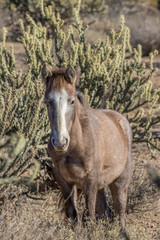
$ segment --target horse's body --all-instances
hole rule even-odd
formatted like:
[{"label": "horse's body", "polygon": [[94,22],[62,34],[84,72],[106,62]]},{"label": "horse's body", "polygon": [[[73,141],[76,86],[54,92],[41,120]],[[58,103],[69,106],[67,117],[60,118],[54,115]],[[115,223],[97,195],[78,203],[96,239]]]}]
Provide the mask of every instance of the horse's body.
[{"label": "horse's body", "polygon": [[55,166],[55,172],[57,180],[61,187],[64,198],[68,200],[66,204],[66,210],[68,217],[76,218],[77,214],[74,202],[74,196],[71,194],[73,185],[83,190],[86,198],[86,203],[89,215],[94,218],[96,213],[103,217],[107,207],[105,199],[104,187],[109,185],[112,195],[114,204],[115,212],[119,214],[122,227],[125,227],[125,214],[127,199],[127,194],[131,173],[131,151],[132,133],[128,121],[119,113],[112,110],[92,109],[86,101],[84,96],[76,93],[75,86],[75,71],[70,67],[66,70],[48,70],[44,66],[42,73],[43,78],[46,84],[45,100],[48,106],[48,112],[52,131],[50,140],[48,146],[48,150]]}]

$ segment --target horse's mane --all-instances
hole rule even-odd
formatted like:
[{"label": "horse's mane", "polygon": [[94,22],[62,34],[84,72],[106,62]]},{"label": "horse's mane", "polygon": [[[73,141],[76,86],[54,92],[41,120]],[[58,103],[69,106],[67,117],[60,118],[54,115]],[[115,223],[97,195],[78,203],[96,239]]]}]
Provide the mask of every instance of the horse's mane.
[{"label": "horse's mane", "polygon": [[81,93],[77,91],[76,94],[79,101],[84,107],[89,107],[89,104],[84,94]]}]

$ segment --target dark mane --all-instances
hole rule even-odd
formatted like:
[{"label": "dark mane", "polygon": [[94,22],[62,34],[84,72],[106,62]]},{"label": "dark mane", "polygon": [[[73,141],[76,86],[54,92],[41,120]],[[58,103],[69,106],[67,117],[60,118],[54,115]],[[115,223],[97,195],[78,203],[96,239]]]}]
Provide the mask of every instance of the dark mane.
[{"label": "dark mane", "polygon": [[85,107],[90,107],[90,106],[84,94],[83,94],[79,92],[75,93],[77,94],[77,97],[80,103]]}]

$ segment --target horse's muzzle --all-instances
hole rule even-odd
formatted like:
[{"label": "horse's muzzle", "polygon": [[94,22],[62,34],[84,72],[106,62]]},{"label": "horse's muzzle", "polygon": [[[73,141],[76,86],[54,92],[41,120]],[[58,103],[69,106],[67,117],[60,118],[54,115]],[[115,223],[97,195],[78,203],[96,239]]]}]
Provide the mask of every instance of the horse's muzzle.
[{"label": "horse's muzzle", "polygon": [[54,148],[56,152],[61,153],[65,153],[67,151],[69,144],[69,140],[66,138],[63,139],[62,142],[56,141],[52,136],[51,138],[51,143]]}]

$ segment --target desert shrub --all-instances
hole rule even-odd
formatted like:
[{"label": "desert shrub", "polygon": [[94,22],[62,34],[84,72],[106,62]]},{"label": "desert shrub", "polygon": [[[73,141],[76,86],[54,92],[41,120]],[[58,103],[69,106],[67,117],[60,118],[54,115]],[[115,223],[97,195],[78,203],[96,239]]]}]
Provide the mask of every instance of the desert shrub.
[{"label": "desert shrub", "polygon": [[157,8],[159,4],[159,0],[130,0],[132,1],[128,0],[112,0],[107,2],[116,3],[122,3],[120,4],[125,3],[132,3],[130,4],[135,3],[143,3],[148,4],[152,6]]},{"label": "desert shrub", "polygon": [[11,134],[11,136],[7,138],[7,137],[0,139],[0,174],[2,173],[6,174],[6,177],[0,177],[0,185],[11,183],[26,183],[33,180],[37,175],[38,170],[39,172],[39,166],[38,162],[34,163],[35,167],[31,177],[27,176],[25,177],[21,177],[21,168],[18,168],[19,171],[17,172],[17,176],[7,176],[9,175],[7,171],[8,170],[12,168],[12,172],[14,168],[14,170],[17,170],[16,167],[16,158],[20,153],[22,157],[22,155],[21,153],[25,147],[26,142],[22,134]]},{"label": "desert shrub", "polygon": [[159,0],[137,0],[137,2],[147,3],[152,6],[158,8],[159,2]]},{"label": "desert shrub", "polygon": [[[26,27],[27,23],[27,20],[26,15],[28,14],[35,20],[41,22],[42,25],[48,27],[48,22],[44,20],[39,10],[40,8],[41,0],[29,0],[25,1],[21,0],[10,0],[4,1],[4,0],[0,0],[0,4],[5,10],[8,15],[9,15],[5,22],[5,26],[9,27],[10,29],[10,33],[11,34],[7,35],[7,40],[12,41],[17,41],[17,38],[20,34],[18,23],[19,18],[23,19]],[[73,8],[77,6],[77,0],[71,0],[67,1],[61,0],[56,0],[52,1],[48,0],[44,0],[43,3],[44,7],[50,6],[51,5],[54,12],[59,13],[60,13],[62,19],[65,19],[65,24],[66,24],[71,21],[73,16],[72,11]],[[106,13],[107,7],[105,0],[82,0],[81,7],[80,11],[82,16],[84,17],[88,16],[88,20],[90,15],[95,16],[99,15],[99,17],[101,13]],[[48,36],[49,36],[53,38],[52,31],[47,31]],[[91,20],[89,24],[93,24],[95,20]],[[3,1],[2,4],[1,5],[1,1]],[[1,36],[0,39],[1,41]]]},{"label": "desert shrub", "polygon": [[[9,178],[14,176],[21,175],[26,170],[33,165],[36,160],[34,157],[39,155],[38,159],[40,160],[41,152],[44,157],[44,150],[40,150],[45,148],[47,134],[49,133],[49,129],[47,115],[46,111],[43,105],[43,96],[44,90],[40,82],[36,78],[37,75],[35,71],[33,74],[32,68],[28,65],[28,69],[26,73],[22,73],[21,71],[16,71],[15,66],[15,60],[14,55],[12,47],[8,53],[5,47],[5,30],[3,33],[3,41],[0,47],[0,106],[1,110],[0,115],[0,128],[1,138],[5,138],[5,136],[9,135],[14,132],[19,134],[23,134],[26,140],[26,144],[23,150],[16,154],[16,156],[12,156],[12,159],[4,158],[2,155],[1,158],[2,166],[6,160],[7,162],[6,167],[1,169],[0,176],[2,178]],[[47,47],[49,46],[46,42],[43,50],[47,52]]]},{"label": "desert shrub", "polygon": [[[21,0],[7,0],[4,6],[10,10],[12,13],[17,12],[21,14],[21,16],[25,17],[26,13],[30,14],[34,19],[41,19],[41,14],[39,14],[39,9],[40,1],[38,0],[29,0],[25,1]],[[48,0],[44,0],[44,5],[45,7],[51,5],[53,6],[54,11],[59,12],[63,18],[69,18],[72,14],[72,8],[77,6],[77,1],[75,0],[66,1],[62,0],[56,0],[52,1]],[[81,14],[94,13],[100,13],[104,11],[107,7],[107,6],[104,0],[82,0],[81,9]]]},{"label": "desert shrub", "polygon": [[145,167],[147,167],[147,171],[150,178],[157,186],[159,189],[160,187],[160,177],[157,173],[155,169],[149,164]]},{"label": "desert shrub", "polygon": [[[49,135],[49,127],[47,113],[43,103],[44,88],[40,78],[41,69],[44,63],[59,67],[65,67],[69,64],[75,67],[79,66],[81,70],[79,85],[78,89],[85,94],[92,107],[97,108],[108,108],[117,110],[126,116],[132,125],[133,133],[133,140],[136,142],[146,142],[149,147],[160,150],[159,143],[152,134],[152,128],[160,122],[160,118],[154,115],[160,110],[158,104],[160,93],[160,88],[153,89],[151,78],[155,70],[153,67],[153,58],[158,52],[150,53],[150,70],[147,69],[141,58],[142,54],[141,45],[136,49],[132,48],[130,44],[130,33],[128,28],[124,24],[124,18],[122,15],[118,31],[111,29],[110,35],[106,37],[105,41],[100,40],[91,45],[84,39],[88,29],[81,20],[79,15],[80,5],[73,11],[75,20],[66,28],[62,19],[59,13],[54,11],[53,6],[45,7],[41,1],[41,18],[50,26],[50,30],[44,26],[39,22],[35,21],[27,14],[29,25],[25,27],[23,21],[20,19],[20,27],[21,33],[19,40],[24,46],[26,54],[26,63],[28,67],[27,72],[16,71],[15,64],[14,52],[12,48],[7,52],[5,45],[5,29],[3,33],[3,41],[0,47],[0,131],[2,139],[11,132],[17,132],[24,135],[26,140],[26,144],[23,151],[17,155],[12,162],[16,165],[13,169],[10,163],[7,168],[1,172],[1,178],[7,178],[15,176],[24,172],[33,165],[34,161],[47,158],[45,151]],[[47,31],[53,31],[54,40],[48,38]],[[3,160],[1,155],[1,161]]]}]

